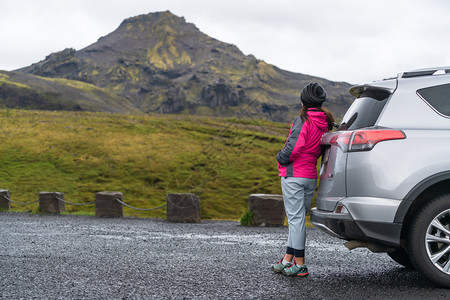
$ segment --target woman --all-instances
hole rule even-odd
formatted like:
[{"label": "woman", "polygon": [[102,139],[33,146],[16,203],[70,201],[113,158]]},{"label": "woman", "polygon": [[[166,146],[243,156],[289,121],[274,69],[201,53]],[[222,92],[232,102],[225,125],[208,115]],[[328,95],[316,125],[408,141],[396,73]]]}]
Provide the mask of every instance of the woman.
[{"label": "woman", "polygon": [[281,272],[286,275],[304,277],[309,275],[305,262],[305,240],[306,236],[305,223],[305,216],[311,203],[317,180],[317,160],[321,153],[320,141],[323,134],[333,128],[334,116],[321,106],[326,101],[326,92],[319,83],[311,83],[302,89],[300,98],[302,103],[302,108],[298,117],[293,121],[289,135],[283,149],[276,156],[280,177],[285,209],[289,224],[289,233],[286,253],[281,260],[271,267],[276,272]]}]

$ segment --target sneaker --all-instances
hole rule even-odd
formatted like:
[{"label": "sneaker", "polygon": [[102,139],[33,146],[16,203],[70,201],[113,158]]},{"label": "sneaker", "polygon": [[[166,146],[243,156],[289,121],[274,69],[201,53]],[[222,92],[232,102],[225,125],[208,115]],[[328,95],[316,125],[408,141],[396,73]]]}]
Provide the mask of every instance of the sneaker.
[{"label": "sneaker", "polygon": [[293,264],[288,268],[286,268],[282,270],[283,274],[287,275],[288,276],[292,276],[305,277],[309,275],[306,265],[303,265],[299,266],[295,264]]},{"label": "sneaker", "polygon": [[272,265],[272,270],[275,272],[279,272],[279,273],[283,272],[284,269],[289,267],[293,264],[290,262],[286,264],[284,264],[282,263],[283,259],[281,259],[281,260],[277,262],[278,263]]}]

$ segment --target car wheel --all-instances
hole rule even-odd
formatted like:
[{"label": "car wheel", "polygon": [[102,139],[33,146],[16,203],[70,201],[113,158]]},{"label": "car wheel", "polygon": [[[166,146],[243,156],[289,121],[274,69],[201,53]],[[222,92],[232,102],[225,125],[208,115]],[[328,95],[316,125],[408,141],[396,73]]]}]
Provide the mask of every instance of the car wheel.
[{"label": "car wheel", "polygon": [[394,261],[403,266],[410,270],[416,269],[411,261],[409,256],[405,249],[402,247],[393,252],[387,253]]},{"label": "car wheel", "polygon": [[433,199],[429,203],[420,209],[413,220],[409,233],[408,240],[408,251],[413,265],[432,281],[445,287],[450,288],[450,193]]}]

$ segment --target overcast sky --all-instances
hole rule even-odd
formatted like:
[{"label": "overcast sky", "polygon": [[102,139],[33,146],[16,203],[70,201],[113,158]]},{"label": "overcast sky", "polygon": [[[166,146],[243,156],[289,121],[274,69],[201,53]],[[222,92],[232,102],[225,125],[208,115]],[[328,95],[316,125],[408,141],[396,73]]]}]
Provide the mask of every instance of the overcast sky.
[{"label": "overcast sky", "polygon": [[42,60],[51,53],[68,48],[82,49],[116,29],[124,19],[138,15],[168,10],[194,24],[204,33],[219,40],[236,45],[245,54],[253,54],[258,58],[286,70],[322,77],[335,81],[344,81],[356,84],[394,76],[400,72],[419,68],[450,65],[450,0],[308,0],[131,0],[0,0],[0,70],[13,70]]}]

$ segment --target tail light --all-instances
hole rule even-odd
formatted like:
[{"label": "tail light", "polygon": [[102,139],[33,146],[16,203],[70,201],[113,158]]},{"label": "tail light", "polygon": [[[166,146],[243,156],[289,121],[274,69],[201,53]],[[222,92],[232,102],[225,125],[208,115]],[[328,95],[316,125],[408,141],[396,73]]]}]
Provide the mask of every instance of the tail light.
[{"label": "tail light", "polygon": [[405,139],[406,135],[402,131],[398,130],[384,129],[369,129],[365,130],[360,130],[340,132],[336,132],[329,140],[329,144],[338,146],[340,148],[345,152],[369,151],[378,143],[383,141],[392,140]]},{"label": "tail light", "polygon": [[346,131],[344,132],[340,132],[334,133],[328,143],[332,145],[335,145],[342,149],[345,153],[347,151],[349,143],[351,139],[353,132],[354,131]]}]

